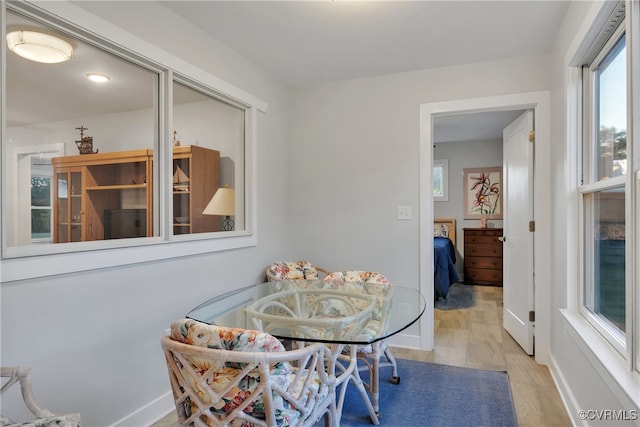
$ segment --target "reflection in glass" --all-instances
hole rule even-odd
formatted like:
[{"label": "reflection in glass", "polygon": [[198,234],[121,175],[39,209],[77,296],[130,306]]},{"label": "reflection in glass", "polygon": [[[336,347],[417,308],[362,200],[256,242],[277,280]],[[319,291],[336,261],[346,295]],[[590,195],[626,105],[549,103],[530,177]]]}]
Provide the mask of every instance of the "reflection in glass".
[{"label": "reflection in glass", "polygon": [[229,231],[223,225],[226,215],[216,214],[209,210],[205,213],[206,208],[220,188],[235,189],[235,207],[233,215],[237,229],[244,229],[244,217],[242,205],[244,182],[244,109],[223,101],[205,92],[179,82],[174,82],[173,87],[173,176],[173,234],[177,235],[225,231]]},{"label": "reflection in glass", "polygon": [[31,236],[32,242],[51,241],[51,228],[52,214],[51,210],[52,204],[52,188],[51,184],[52,174],[51,160],[45,157],[37,157],[33,156],[31,159]]},{"label": "reflection in glass", "polygon": [[627,170],[626,131],[627,124],[626,97],[626,54],[625,39],[623,36],[598,66],[597,93],[597,102],[599,138],[599,143],[597,149],[597,173],[598,180],[615,176],[625,175]]},{"label": "reflection in glass", "polygon": [[625,198],[624,187],[617,188],[585,195],[585,217],[588,223],[586,236],[592,236],[591,247],[587,247],[586,267],[587,271],[585,277],[593,278],[586,298],[585,305],[589,310],[605,319],[623,332],[625,331]]},{"label": "reflection in glass", "polygon": [[[141,169],[145,156],[139,152],[146,152],[152,166],[158,131],[158,73],[148,69],[101,48],[15,12],[9,10],[6,15],[6,31],[26,28],[47,32],[63,39],[74,47],[73,59],[57,64],[42,64],[27,60],[6,49],[6,133],[3,140],[7,153],[2,169],[7,182],[18,181],[20,176],[34,176],[32,163],[21,159],[29,156],[40,158],[39,147],[48,144],[60,144],[60,152],[48,153],[54,167],[49,176],[54,178],[46,189],[37,182],[30,189],[24,185],[9,186],[3,196],[8,206],[19,206],[14,210],[8,210],[4,226],[13,231],[7,234],[7,247],[25,246],[40,238],[55,243],[77,242],[104,239],[104,215],[108,210],[142,208],[147,210],[151,225],[148,235],[158,235],[157,227],[153,227],[153,168]],[[32,221],[25,227],[21,226],[20,212],[26,212],[30,198],[24,192],[37,190],[50,193],[49,214],[32,209]],[[85,77],[89,72],[99,72],[110,76],[111,80],[99,85]],[[125,153],[137,152],[127,166],[123,165]],[[92,149],[80,150],[90,142]],[[47,215],[51,218],[46,229]]]}]

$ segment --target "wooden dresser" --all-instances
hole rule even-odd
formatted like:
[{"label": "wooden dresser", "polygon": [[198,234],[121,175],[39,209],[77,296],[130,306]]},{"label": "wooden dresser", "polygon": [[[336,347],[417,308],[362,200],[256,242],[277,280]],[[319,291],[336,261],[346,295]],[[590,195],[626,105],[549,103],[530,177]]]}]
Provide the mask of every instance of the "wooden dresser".
[{"label": "wooden dresser", "polygon": [[503,244],[498,238],[504,235],[502,228],[464,228],[464,284],[470,284],[503,286]]}]

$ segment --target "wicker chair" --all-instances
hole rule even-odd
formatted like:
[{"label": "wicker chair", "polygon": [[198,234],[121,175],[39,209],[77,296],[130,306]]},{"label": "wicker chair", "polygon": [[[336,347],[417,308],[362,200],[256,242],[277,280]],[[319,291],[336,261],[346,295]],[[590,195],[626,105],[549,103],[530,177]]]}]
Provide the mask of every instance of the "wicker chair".
[{"label": "wicker chair", "polygon": [[[388,320],[388,297],[393,290],[392,286],[384,275],[375,272],[361,271],[342,271],[330,273],[323,280],[333,286],[349,286],[349,283],[360,282],[377,285],[376,289],[378,298],[377,306],[373,313],[372,319],[367,327],[362,330],[361,335],[378,333],[377,329],[384,329]],[[357,358],[365,364],[359,367],[359,371],[369,371],[369,382],[363,384],[371,394],[372,406],[379,415],[379,368],[392,367],[392,375],[391,382],[399,385],[400,379],[395,358],[388,347],[387,340],[381,340],[369,345],[358,345],[356,350]],[[381,362],[382,355],[386,358],[386,362]],[[349,351],[346,347],[345,353]]]},{"label": "wicker chair", "polygon": [[297,350],[287,351],[275,337],[260,331],[230,328],[206,324],[189,319],[182,319],[172,323],[170,336],[161,338],[166,360],[180,426],[261,426],[266,427],[311,426],[324,416],[326,425],[337,425],[335,393],[335,378],[326,374],[324,358],[325,345],[315,344]]},{"label": "wicker chair", "polygon": [[307,261],[281,261],[273,264],[267,268],[266,274],[269,281],[284,280],[288,280],[309,279],[307,280],[319,279],[321,275],[325,275],[329,273],[329,271],[314,265]]},{"label": "wicker chair", "polygon": [[30,379],[30,368],[26,367],[2,367],[0,375],[4,378],[10,378],[2,387],[0,393],[4,394],[10,387],[19,381],[24,402],[28,409],[35,415],[36,419],[31,421],[17,423],[3,416],[0,416],[0,425],[7,427],[13,426],[32,427],[80,427],[80,414],[76,413],[63,415],[56,415],[46,409],[42,408],[35,402]]}]

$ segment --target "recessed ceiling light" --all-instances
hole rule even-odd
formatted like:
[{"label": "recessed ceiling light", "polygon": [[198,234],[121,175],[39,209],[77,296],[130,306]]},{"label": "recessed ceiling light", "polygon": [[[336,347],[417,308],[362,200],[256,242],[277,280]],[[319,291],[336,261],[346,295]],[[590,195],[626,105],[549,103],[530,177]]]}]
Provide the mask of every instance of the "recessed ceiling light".
[{"label": "recessed ceiling light", "polygon": [[69,43],[57,37],[47,34],[34,31],[18,30],[7,33],[6,38],[9,49],[18,55],[29,60],[42,63],[59,63],[71,59],[73,55],[73,48]]},{"label": "recessed ceiling light", "polygon": [[86,77],[93,82],[102,83],[106,82],[112,79],[109,75],[101,73],[97,73],[91,72],[93,73],[88,73],[87,72]]}]

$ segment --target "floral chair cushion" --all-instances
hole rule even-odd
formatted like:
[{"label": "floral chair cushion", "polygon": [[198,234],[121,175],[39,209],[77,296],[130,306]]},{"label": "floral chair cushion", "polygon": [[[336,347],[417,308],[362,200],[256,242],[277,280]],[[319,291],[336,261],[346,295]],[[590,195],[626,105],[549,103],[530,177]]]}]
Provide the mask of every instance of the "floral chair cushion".
[{"label": "floral chair cushion", "polygon": [[80,427],[80,414],[68,414],[64,415],[54,415],[50,417],[40,418],[32,421],[21,423],[15,423],[3,418],[1,425],[5,427]]},{"label": "floral chair cushion", "polygon": [[309,280],[318,279],[318,271],[309,261],[300,261],[290,262],[286,261],[284,262],[276,262],[270,266],[267,272],[268,277],[272,280],[284,280],[288,279],[292,280],[299,279],[307,279]]},{"label": "floral chair cushion", "polygon": [[333,281],[346,282],[361,282],[380,285],[389,286],[389,282],[385,276],[381,274],[376,272],[362,271],[342,271],[340,272],[334,272],[327,275],[324,280],[329,282]]},{"label": "floral chair cushion", "polygon": [[[376,306],[372,314],[373,320],[377,321],[378,326],[383,317],[384,311],[384,303],[388,296],[391,288],[389,282],[385,276],[379,273],[362,271],[345,271],[341,272],[334,272],[327,275],[324,279],[325,284],[331,288],[343,287],[353,292],[363,292],[362,282],[367,284],[366,291],[369,295],[373,295],[377,297]],[[358,304],[365,304],[364,300],[355,303]]]},{"label": "floral chair cushion", "polygon": [[[209,325],[189,319],[181,319],[172,323],[170,336],[173,340],[192,345],[222,350],[256,352],[280,352],[285,350],[281,342],[269,334],[258,331]],[[203,380],[202,376],[212,367],[212,360],[194,357],[190,359],[194,371],[199,375],[191,378],[188,370],[182,370],[190,382],[190,386],[204,402],[211,405],[210,410],[221,418],[227,416],[255,391],[260,384],[260,375],[256,368],[250,371],[217,402],[212,401],[212,396],[198,384]],[[205,376],[208,387],[216,393],[222,392],[230,384],[237,380],[240,373],[247,364],[225,361],[212,376]],[[273,393],[272,395],[276,409],[276,419],[278,427],[293,425],[301,417],[301,413],[293,408],[279,394]],[[287,362],[274,363],[270,368],[270,380],[281,389],[287,390],[298,369]],[[261,398],[244,408],[245,413],[259,419],[265,419],[265,408]],[[253,427],[253,423],[236,418],[228,425],[242,427]],[[316,377],[315,390],[319,389],[320,380]],[[297,396],[302,390],[288,390]],[[301,399],[303,403],[306,395],[302,394]]]},{"label": "floral chair cushion", "polygon": [[[349,288],[353,288],[352,291],[363,290],[357,283],[366,283],[373,286],[366,287],[368,294],[377,296],[376,307],[372,314],[372,320],[362,329],[358,335],[363,340],[369,340],[378,333],[379,329],[386,326],[386,318],[388,314],[389,307],[387,302],[393,289],[385,276],[377,272],[359,271],[345,271],[331,273],[324,278],[325,283],[329,283],[331,287],[343,286]],[[358,353],[370,354],[373,350],[371,345],[358,345]],[[347,345],[345,352],[350,351]]]}]

